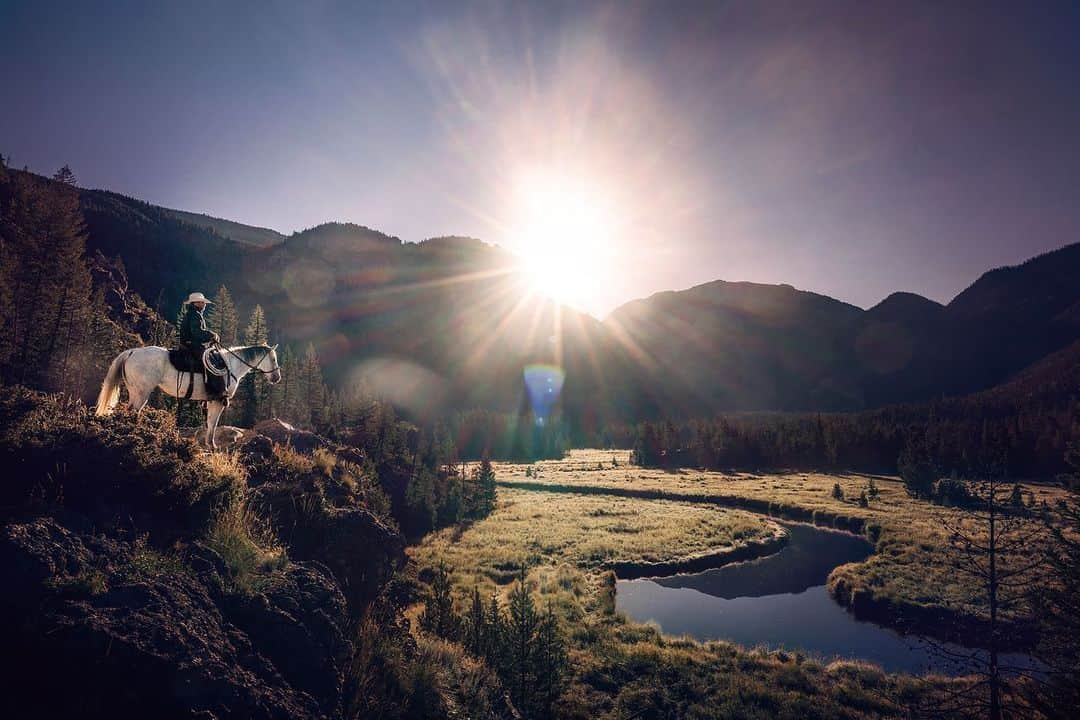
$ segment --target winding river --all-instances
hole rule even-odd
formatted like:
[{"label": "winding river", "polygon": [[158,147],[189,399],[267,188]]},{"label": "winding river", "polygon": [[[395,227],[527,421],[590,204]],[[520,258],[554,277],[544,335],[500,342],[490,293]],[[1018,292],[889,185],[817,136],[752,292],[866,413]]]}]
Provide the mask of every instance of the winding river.
[{"label": "winding river", "polygon": [[[677,636],[686,634],[701,640],[726,639],[748,647],[762,646],[798,650],[821,659],[863,659],[879,665],[886,670],[917,674],[930,671],[956,675],[970,671],[972,664],[947,661],[923,637],[902,634],[870,622],[860,621],[827,594],[825,583],[831,570],[841,564],[862,561],[874,551],[870,543],[859,536],[798,523],[783,523],[790,534],[790,542],[776,554],[697,573],[616,582],[616,608],[638,622],[656,622],[664,633]],[[1026,655],[1007,655],[1001,662],[1030,668],[1038,664]],[[945,645],[954,652],[966,650],[958,645]]]}]

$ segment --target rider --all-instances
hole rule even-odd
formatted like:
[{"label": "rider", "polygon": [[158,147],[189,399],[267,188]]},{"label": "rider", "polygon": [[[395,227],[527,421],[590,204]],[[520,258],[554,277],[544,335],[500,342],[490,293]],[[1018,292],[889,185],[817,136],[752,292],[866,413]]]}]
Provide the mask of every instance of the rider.
[{"label": "rider", "polygon": [[[217,344],[220,340],[219,335],[207,328],[203,312],[208,304],[213,304],[200,292],[192,292],[184,303],[189,306],[181,326],[179,336],[181,346],[188,351],[191,361],[190,367],[197,368],[203,366],[202,358],[205,350],[210,344]],[[227,404],[225,379],[204,370],[205,383],[208,399],[219,399]]]}]

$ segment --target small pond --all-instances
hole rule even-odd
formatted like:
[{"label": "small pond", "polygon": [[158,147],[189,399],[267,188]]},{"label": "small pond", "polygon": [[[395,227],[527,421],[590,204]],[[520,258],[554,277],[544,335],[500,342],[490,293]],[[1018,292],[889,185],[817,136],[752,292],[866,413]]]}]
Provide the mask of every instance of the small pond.
[{"label": "small pond", "polygon": [[[618,580],[616,588],[616,608],[638,622],[656,622],[666,635],[689,635],[700,640],[726,639],[748,647],[762,646],[801,651],[822,659],[842,658],[862,659],[878,664],[886,670],[918,674],[930,671],[961,675],[966,669],[935,655],[928,643],[918,636],[905,635],[870,622],[860,621],[827,594],[825,583],[830,570],[844,563],[861,561],[871,554],[873,547],[862,537],[803,524],[784,524],[790,534],[790,542],[777,554],[698,573],[639,580]],[[1004,656],[1002,663],[1034,667],[1032,658],[1021,655]],[[946,646],[954,650],[963,650],[957,646]]]}]

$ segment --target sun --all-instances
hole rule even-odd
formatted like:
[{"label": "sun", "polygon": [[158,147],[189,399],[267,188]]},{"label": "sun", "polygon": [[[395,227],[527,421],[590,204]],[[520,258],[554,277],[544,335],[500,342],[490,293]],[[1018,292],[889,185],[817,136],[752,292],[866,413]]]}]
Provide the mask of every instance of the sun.
[{"label": "sun", "polygon": [[609,279],[608,267],[613,257],[613,238],[615,218],[602,192],[579,178],[542,173],[523,177],[518,189],[518,216],[512,227],[511,246],[521,260],[522,268],[535,291],[559,302],[588,311],[604,289]]}]

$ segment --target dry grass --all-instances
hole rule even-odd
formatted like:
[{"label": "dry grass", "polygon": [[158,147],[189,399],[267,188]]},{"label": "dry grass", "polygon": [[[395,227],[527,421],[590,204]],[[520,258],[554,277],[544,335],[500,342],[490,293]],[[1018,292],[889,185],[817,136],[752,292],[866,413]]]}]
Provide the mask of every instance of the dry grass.
[{"label": "dry grass", "polygon": [[222,557],[231,574],[229,579],[235,588],[241,592],[254,592],[261,587],[267,573],[280,568],[288,561],[285,550],[278,540],[268,520],[257,513],[239,496],[215,510],[206,533],[205,543]]},{"label": "dry grass", "polygon": [[[500,482],[658,492],[673,499],[682,496],[719,496],[772,503],[777,507],[799,508],[824,515],[863,519],[877,537],[877,552],[864,562],[838,567],[832,580],[843,577],[848,586],[870,592],[875,597],[922,605],[943,605],[977,615],[983,614],[982,589],[973,585],[950,565],[945,549],[949,540],[942,523],[958,519],[955,511],[908,497],[899,478],[874,477],[880,496],[865,509],[858,506],[857,496],[868,487],[869,476],[850,474],[800,473],[780,474],[726,473],[683,469],[672,472],[629,465],[629,451],[575,450],[563,461],[543,461],[530,465],[502,463],[495,467]],[[1024,485],[1035,494],[1036,502],[1055,504],[1065,491],[1053,486]],[[832,497],[833,484],[839,484],[845,494],[843,501]]]},{"label": "dry grass", "polygon": [[243,487],[247,479],[247,473],[235,452],[209,452],[196,455],[193,462],[212,477],[214,477],[238,487]]},{"label": "dry grass", "polygon": [[477,585],[487,594],[512,581],[522,563],[539,570],[530,577],[545,587],[553,584],[566,589],[586,587],[582,570],[598,571],[611,562],[666,562],[719,552],[739,545],[772,537],[778,529],[774,523],[752,513],[691,503],[535,492],[501,487],[497,512],[461,532],[452,527],[428,536],[413,552],[421,565],[433,565],[440,557],[454,568],[453,584],[463,591]]},{"label": "dry grass", "polygon": [[[795,653],[748,650],[729,643],[665,637],[654,626],[638,624],[613,611],[614,575],[603,566],[614,560],[670,560],[765,536],[770,526],[763,516],[707,503],[677,501],[680,496],[721,496],[752,500],[821,513],[821,517],[856,518],[881,531],[876,553],[865,562],[837,568],[848,580],[874,592],[921,603],[972,602],[977,590],[960,582],[944,560],[945,535],[938,522],[952,511],[909,499],[898,479],[876,478],[881,497],[862,509],[855,500],[869,481],[864,476],[811,474],[765,475],[650,470],[629,466],[626,452],[574,451],[567,459],[526,465],[502,463],[495,466],[500,482],[645,490],[664,494],[659,500],[500,487],[497,511],[461,532],[450,529],[430,535],[409,551],[422,568],[444,561],[453,566],[452,580],[460,600],[477,585],[485,595],[503,593],[521,561],[529,564],[528,583],[540,596],[541,606],[552,605],[569,633],[572,680],[559,708],[563,716],[620,718],[634,716],[729,717],[904,717],[906,702],[932,694],[954,681],[887,675],[873,665],[857,662],[822,664]],[[1038,498],[1055,502],[1055,489],[1033,488]],[[832,498],[833,483],[840,484],[848,501]]]}]

